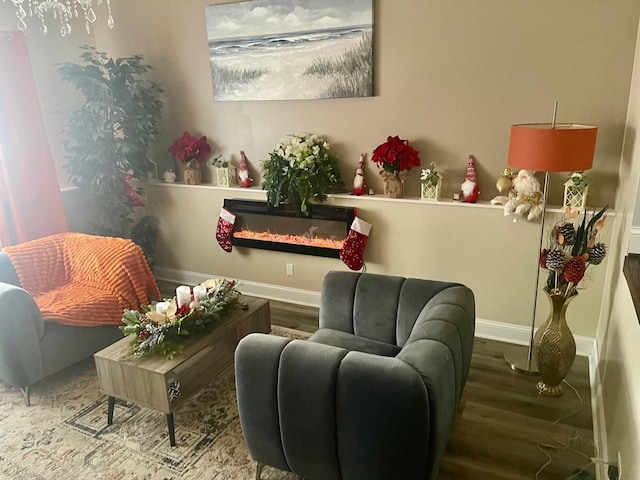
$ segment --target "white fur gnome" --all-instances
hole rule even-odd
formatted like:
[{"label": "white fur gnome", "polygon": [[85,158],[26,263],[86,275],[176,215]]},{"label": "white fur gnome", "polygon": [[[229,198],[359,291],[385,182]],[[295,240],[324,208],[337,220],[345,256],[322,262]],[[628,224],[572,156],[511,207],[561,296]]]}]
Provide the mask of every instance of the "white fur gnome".
[{"label": "white fur gnome", "polygon": [[366,194],[366,186],[364,176],[364,161],[365,155],[363,152],[360,156],[356,170],[355,176],[353,182],[352,194],[358,196]]}]

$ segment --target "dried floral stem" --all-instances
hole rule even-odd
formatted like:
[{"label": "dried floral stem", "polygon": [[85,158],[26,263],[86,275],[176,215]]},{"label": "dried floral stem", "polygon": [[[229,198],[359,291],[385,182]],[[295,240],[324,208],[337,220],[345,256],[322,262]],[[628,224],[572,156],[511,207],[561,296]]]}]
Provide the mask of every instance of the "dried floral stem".
[{"label": "dried floral stem", "polygon": [[572,294],[575,289],[574,284],[573,282],[569,282],[565,291],[565,296],[567,296],[567,297],[571,294]]}]

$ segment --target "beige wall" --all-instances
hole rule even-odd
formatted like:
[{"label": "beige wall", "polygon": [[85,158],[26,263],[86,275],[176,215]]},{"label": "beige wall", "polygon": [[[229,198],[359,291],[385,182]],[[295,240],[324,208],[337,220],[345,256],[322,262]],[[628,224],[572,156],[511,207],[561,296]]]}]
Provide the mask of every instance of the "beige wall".
[{"label": "beige wall", "polygon": [[637,134],[640,127],[640,39],[639,35],[636,51],[634,72],[629,103],[625,141],[619,171],[619,187],[616,199],[617,218],[613,234],[614,242],[611,247],[613,253],[609,259],[610,271],[607,275],[602,313],[598,328],[597,339],[600,346],[600,369],[609,458],[616,460],[617,452],[621,452],[624,478],[640,478],[640,439],[638,435],[640,428],[640,378],[637,373],[637,367],[640,363],[640,326],[625,278],[622,274],[622,265],[628,244],[640,176],[640,139]]},{"label": "beige wall", "polygon": [[[392,2],[375,1],[375,98],[304,101],[213,102],[204,12],[211,0],[137,0],[133,2],[113,2],[116,30],[110,31],[99,21],[96,26],[96,44],[116,57],[140,52],[155,69],[153,74],[167,88],[163,144],[157,144],[157,159],[172,160],[165,148],[186,129],[207,135],[212,141],[215,153],[236,156],[242,148],[256,168],[284,134],[303,131],[325,135],[339,155],[345,179],[351,181],[360,152],[370,152],[391,133],[410,139],[421,153],[423,165],[435,160],[445,177],[444,195],[450,198],[464,179],[468,153],[477,156],[482,198],[487,200],[495,196],[494,181],[505,166],[510,124],[550,121],[554,99],[560,102],[558,121],[592,123],[600,128],[590,196],[594,205],[612,204],[624,124],[636,29],[640,6],[636,0],[507,1],[503,0],[473,1],[396,0]],[[366,165],[367,181],[379,190],[382,186],[374,165]],[[565,176],[554,177],[551,203],[561,202],[560,186]],[[410,173],[409,194],[418,195],[418,168]]]},{"label": "beige wall", "polygon": [[[368,272],[463,282],[475,291],[478,318],[513,324],[530,325],[537,258],[539,224],[522,221],[515,224],[496,207],[447,203],[435,205],[426,202],[377,198],[356,198],[345,195],[331,198],[329,204],[357,207],[360,216],[374,225],[366,248],[365,257]],[[158,217],[161,233],[157,264],[186,271],[227,276],[258,282],[314,291],[320,290],[322,280],[327,271],[348,269],[340,260],[235,247],[231,255],[226,253],[216,244],[215,230],[218,213],[224,198],[265,199],[264,191],[256,190],[221,190],[214,187],[152,184],[147,186],[148,212]],[[606,264],[593,268],[587,281],[588,290],[572,303],[571,320],[574,334],[594,337]],[[538,317],[541,321],[548,313],[547,301],[540,295]],[[285,263],[295,263],[295,277],[286,276]],[[551,222],[558,219],[558,213],[549,215]],[[607,243],[610,230],[607,225],[604,239]]]},{"label": "beige wall", "polygon": [[[116,57],[140,52],[154,68],[154,76],[167,90],[163,140],[154,149],[157,160],[172,161],[165,148],[186,129],[209,136],[216,154],[235,155],[243,148],[255,169],[284,134],[305,130],[326,136],[339,157],[344,177],[350,183],[360,151],[370,152],[390,133],[409,138],[420,151],[424,165],[434,160],[445,177],[443,196],[450,198],[463,180],[468,153],[476,156],[483,201],[495,196],[494,181],[505,165],[509,128],[512,123],[550,121],[553,100],[560,101],[559,122],[577,121],[600,126],[589,202],[595,206],[613,202],[622,141],[640,4],[632,0],[619,0],[605,5],[595,0],[555,2],[375,1],[375,97],[359,99],[266,102],[213,102],[204,16],[205,1],[138,0],[134,3],[114,3],[115,33],[97,24],[96,45]],[[479,318],[521,325],[530,324],[538,233],[538,225],[521,222],[514,225],[496,209],[439,206],[348,197],[332,201],[358,207],[362,217],[375,225],[366,253],[369,271],[463,281],[477,292]],[[148,188],[150,212],[161,218],[159,266],[220,275],[317,291],[327,270],[346,268],[341,261],[245,249],[227,255],[215,244],[214,231],[218,210],[224,197],[263,198],[261,192],[230,192],[216,189],[155,186]],[[574,302],[572,326],[577,335],[595,336],[605,266],[593,270],[587,293]],[[560,203],[563,174],[552,176],[551,203]],[[366,168],[367,182],[379,191],[382,185],[373,165]],[[408,195],[418,196],[417,168],[407,182]],[[286,262],[295,262],[295,278],[285,277]],[[538,317],[546,316],[547,304],[541,297]]]},{"label": "beige wall", "polygon": [[[77,107],[76,93],[60,82],[53,63],[76,58],[78,44],[91,41],[114,57],[142,54],[154,68],[152,76],[166,88],[162,140],[153,149],[157,161],[171,161],[166,149],[184,129],[209,136],[216,154],[230,155],[245,150],[255,169],[284,134],[300,131],[319,133],[330,140],[348,184],[360,151],[370,152],[389,134],[400,134],[420,150],[424,165],[434,160],[445,177],[443,196],[450,198],[464,178],[467,154],[475,154],[484,202],[495,195],[494,181],[505,165],[509,128],[512,123],[550,120],[552,101],[560,101],[559,121],[579,121],[600,126],[590,199],[591,205],[613,203],[640,6],[635,0],[616,0],[605,5],[596,0],[525,2],[415,1],[375,2],[375,98],[333,100],[213,103],[203,10],[209,1],[138,0],[134,2],[114,2],[115,30],[107,29],[103,11],[94,25],[94,35],[87,36],[80,25],[72,38],[61,39],[52,32],[44,38],[34,29],[29,31],[32,56],[48,131],[58,166],[63,163],[61,151],[56,148],[61,119],[52,113]],[[538,225],[503,218],[499,209],[421,204],[381,199],[342,197],[333,202],[359,207],[361,216],[375,225],[365,256],[370,271],[462,281],[477,291],[479,318],[528,326],[534,285]],[[229,256],[216,246],[213,234],[219,206],[225,196],[263,197],[261,191],[235,193],[211,188],[149,187],[149,211],[162,219],[158,266],[231,276],[255,281],[318,291],[326,270],[347,268],[338,260],[238,249]],[[574,303],[572,326],[577,335],[595,336],[605,266],[593,270],[588,292]],[[552,176],[551,203],[560,203],[562,176]],[[374,167],[368,164],[366,181],[380,192],[381,183]],[[2,26],[13,27],[12,7],[2,2]],[[407,182],[408,195],[418,195],[417,168]],[[296,263],[296,277],[285,277],[284,263]],[[71,197],[67,202],[70,213],[79,211]],[[546,302],[541,298],[539,316],[546,315]]]}]

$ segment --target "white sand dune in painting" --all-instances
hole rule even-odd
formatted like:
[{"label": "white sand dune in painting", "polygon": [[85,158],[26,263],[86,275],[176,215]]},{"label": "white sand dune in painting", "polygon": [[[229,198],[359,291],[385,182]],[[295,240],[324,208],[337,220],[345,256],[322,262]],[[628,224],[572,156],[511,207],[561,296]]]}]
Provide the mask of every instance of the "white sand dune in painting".
[{"label": "white sand dune in painting", "polygon": [[361,40],[363,32],[354,32],[337,38],[331,38],[286,45],[279,44],[270,48],[246,49],[236,53],[226,53],[222,55],[211,55],[212,69],[216,66],[243,69],[263,69],[268,71],[258,79],[225,90],[214,87],[214,98],[219,101],[232,100],[268,100],[321,98],[327,87],[327,79],[303,74],[316,58],[321,57],[339,58]]}]

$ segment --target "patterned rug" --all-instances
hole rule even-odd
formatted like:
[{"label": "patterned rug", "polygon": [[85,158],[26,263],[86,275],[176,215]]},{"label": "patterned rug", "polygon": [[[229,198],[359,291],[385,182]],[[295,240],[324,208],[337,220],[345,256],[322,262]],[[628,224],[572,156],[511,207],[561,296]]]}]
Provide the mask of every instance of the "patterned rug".
[{"label": "patterned rug", "polygon": [[[229,367],[200,393],[186,402],[174,414],[177,447],[170,448],[165,414],[122,401],[116,401],[113,425],[107,426],[107,397],[100,395],[93,358],[87,360],[34,385],[31,396],[32,407],[26,407],[19,389],[0,383],[0,479],[149,480],[247,480],[255,478],[255,463],[250,457],[243,438],[237,412],[233,367]],[[261,477],[265,480],[290,480],[298,477],[266,466]],[[292,338],[308,338],[306,333],[274,326],[272,333]]]}]

